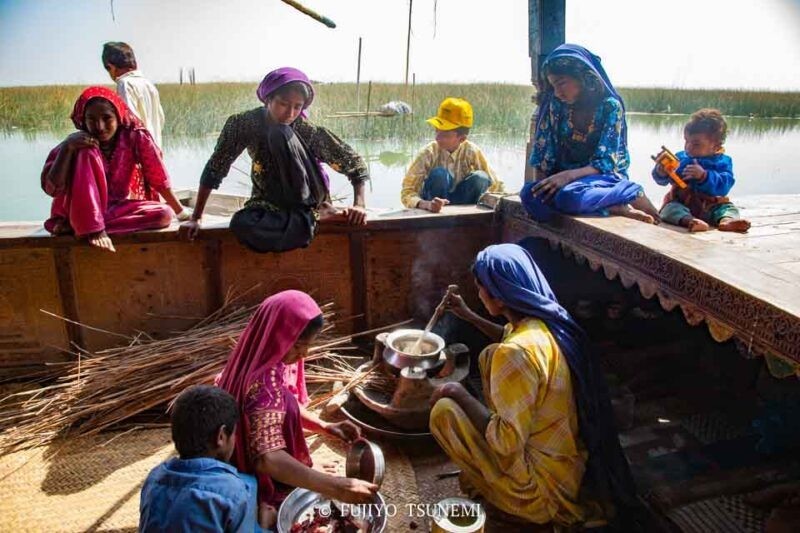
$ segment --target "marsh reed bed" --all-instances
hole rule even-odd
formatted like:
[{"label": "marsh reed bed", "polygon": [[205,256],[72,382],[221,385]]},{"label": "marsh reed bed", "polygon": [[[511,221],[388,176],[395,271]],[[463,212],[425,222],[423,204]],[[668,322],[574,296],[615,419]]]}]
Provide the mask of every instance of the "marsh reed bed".
[{"label": "marsh reed bed", "polygon": [[[416,140],[430,138],[430,129],[423,119],[435,113],[439,102],[446,96],[461,96],[471,101],[476,111],[475,133],[514,137],[526,137],[532,105],[533,87],[505,84],[420,84],[412,89],[401,84],[373,83],[370,110],[392,100],[404,100],[414,107],[414,116],[383,118],[332,118],[331,114],[341,111],[356,111],[356,89],[353,83],[319,84],[315,86],[317,96],[310,115],[316,123],[330,127],[345,139],[395,139]],[[166,117],[165,136],[175,138],[199,138],[217,135],[229,115],[260,105],[254,94],[256,82],[243,83],[212,83],[195,85],[161,84],[159,88]],[[780,117],[800,118],[800,93],[789,93],[723,90],[688,90],[645,88],[620,89],[629,111],[649,113],[665,113],[688,114],[702,107],[717,107],[729,116]],[[16,130],[67,133],[72,129],[69,114],[82,86],[0,87],[0,129],[7,132]],[[366,84],[361,85],[361,112],[366,108]]]}]

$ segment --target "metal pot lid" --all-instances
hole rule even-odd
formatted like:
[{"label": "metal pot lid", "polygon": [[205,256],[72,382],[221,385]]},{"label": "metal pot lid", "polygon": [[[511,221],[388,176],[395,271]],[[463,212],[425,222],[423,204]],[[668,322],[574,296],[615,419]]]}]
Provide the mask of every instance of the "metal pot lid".
[{"label": "metal pot lid", "polygon": [[347,477],[361,479],[372,483],[376,485],[380,488],[384,477],[385,467],[385,461],[381,448],[376,444],[362,437],[352,443],[347,453],[345,469]]}]

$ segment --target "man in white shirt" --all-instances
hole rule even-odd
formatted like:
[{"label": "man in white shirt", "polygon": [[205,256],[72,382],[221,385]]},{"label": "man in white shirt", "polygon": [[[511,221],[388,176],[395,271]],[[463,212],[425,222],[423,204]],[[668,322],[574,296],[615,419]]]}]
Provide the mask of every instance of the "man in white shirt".
[{"label": "man in white shirt", "polygon": [[162,149],[162,130],[164,122],[164,113],[160,103],[159,93],[153,83],[143,76],[137,67],[137,62],[133,50],[128,44],[121,42],[108,42],[103,45],[102,58],[103,65],[112,79],[116,82],[117,92],[126,103],[130,109],[143,123],[152,136],[158,147]]}]

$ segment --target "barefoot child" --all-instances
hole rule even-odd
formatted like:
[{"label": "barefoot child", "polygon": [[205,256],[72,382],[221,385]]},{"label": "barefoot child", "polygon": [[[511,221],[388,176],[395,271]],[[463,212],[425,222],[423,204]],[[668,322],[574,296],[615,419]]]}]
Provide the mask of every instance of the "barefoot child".
[{"label": "barefoot child", "polygon": [[169,459],[152,470],[145,481],[141,491],[139,531],[145,533],[186,531],[201,531],[250,532],[261,531],[257,524],[257,487],[255,477],[241,474],[229,462],[234,450],[239,414],[237,403],[233,397],[220,388],[201,385],[187,388],[176,399],[171,415],[172,438],[180,457]]},{"label": "barefoot child", "polygon": [[534,220],[547,221],[555,211],[574,215],[620,215],[651,223],[658,223],[658,213],[641,186],[628,180],[629,155],[627,144],[627,129],[624,104],[602,66],[599,58],[581,46],[566,44],[560,46],[547,56],[541,70],[538,116],[530,161],[536,172],[536,181],[525,184],[520,194],[523,205]]},{"label": "barefoot child", "polygon": [[[49,153],[41,175],[42,190],[53,198],[50,218],[43,224],[49,232],[55,235],[73,233],[80,238],[87,238],[92,246],[111,251],[116,251],[108,234],[132,232],[169,226],[172,216],[169,207],[176,213],[183,213],[181,205],[170,189],[169,179],[159,151],[149,133],[114,92],[104,87],[90,87],[85,89],[76,102],[71,118],[78,131],[70,135]],[[157,201],[160,194],[168,202],[170,207]]]},{"label": "barefoot child", "polygon": [[[685,150],[676,154],[680,162],[677,172],[689,186],[683,190],[674,185],[665,197],[660,213],[662,220],[670,224],[686,227],[691,232],[707,231],[714,225],[722,231],[747,232],[751,222],[740,218],[739,210],[730,201],[727,196],[734,183],[732,159],[724,153],[723,145],[727,131],[727,125],[721,113],[715,109],[701,109],[693,114],[684,129]],[[670,181],[660,165],[656,165],[652,173],[654,180],[660,185],[668,185]]]},{"label": "barefoot child", "polygon": [[473,125],[473,110],[469,102],[460,98],[447,98],[440,105],[437,115],[426,121],[436,129],[435,140],[427,145],[418,155],[409,168],[403,183],[401,194],[401,201],[406,207],[423,209],[436,213],[446,204],[461,205],[476,204],[484,192],[503,192],[503,184],[494,174],[480,148],[467,139],[470,129]]},{"label": "barefoot child", "polygon": [[[202,173],[194,210],[190,220],[183,223],[179,231],[183,238],[192,240],[198,235],[204,207],[212,191],[218,189],[237,157],[246,149],[251,159],[251,195],[242,209],[234,214],[230,222],[231,231],[243,245],[259,253],[287,251],[308,246],[317,234],[318,223],[339,222],[355,225],[366,224],[365,184],[369,179],[369,170],[363,158],[328,129],[314,124],[307,119],[306,111],[314,100],[314,89],[307,75],[298,69],[285,67],[268,72],[255,92],[263,105],[229,117],[222,129],[215,148]],[[321,163],[347,176],[353,188],[353,206],[341,209],[331,205],[329,178]]]}]

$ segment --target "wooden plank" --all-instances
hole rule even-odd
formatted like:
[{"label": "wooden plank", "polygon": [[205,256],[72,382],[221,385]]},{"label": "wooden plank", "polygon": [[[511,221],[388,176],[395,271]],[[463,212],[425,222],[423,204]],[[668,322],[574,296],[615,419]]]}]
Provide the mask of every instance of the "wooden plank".
[{"label": "wooden plank", "polygon": [[[184,330],[206,314],[207,302],[203,264],[205,249],[200,243],[178,243],[116,244],[117,253],[109,253],[86,246],[76,246],[73,250],[75,288],[79,320],[85,324],[121,334],[133,334],[140,331],[158,339],[173,331]],[[120,338],[94,331],[84,331],[86,347],[92,351],[119,344]]]},{"label": "wooden plank", "polygon": [[[44,314],[39,310],[44,310],[60,315],[64,314],[57,279],[56,266],[52,251],[47,249],[35,249],[9,250],[0,250],[0,345],[0,363],[6,366],[24,363],[31,365],[41,364],[46,361],[65,360],[61,350],[68,349],[69,339],[64,322]],[[4,369],[0,374],[3,378],[8,375]]]},{"label": "wooden plank", "polygon": [[[331,301],[335,302],[343,318],[352,317],[354,310],[349,236],[345,234],[322,234],[317,236],[308,248],[281,253],[258,254],[241,245],[231,236],[222,240],[222,266],[221,275],[223,291],[249,291],[244,301],[251,304],[258,304],[267,296],[283,290],[296,289],[309,293],[320,303]],[[352,324],[346,323],[347,329],[351,328]]]},{"label": "wooden plank", "polygon": [[350,255],[352,294],[353,307],[352,312],[354,317],[353,324],[354,331],[362,331],[368,329],[366,313],[367,309],[367,304],[366,257],[366,239],[368,234],[364,232],[350,234]]},{"label": "wooden plank", "polygon": [[367,247],[367,315],[369,328],[410,318],[416,318],[425,321],[446,290],[448,284],[455,283],[460,285],[462,293],[474,307],[478,303],[470,268],[478,251],[497,240],[499,227],[494,224],[463,231],[455,229],[435,229],[412,232],[395,231],[369,235]]},{"label": "wooden plank", "polygon": [[800,277],[800,260],[796,261],[782,263],[779,263],[779,266],[791,272]]},{"label": "wooden plank", "polygon": [[[72,321],[78,321],[77,302],[74,286],[73,267],[72,254],[70,248],[58,248],[53,250],[53,254],[56,265],[56,270],[60,299],[62,306],[64,317]],[[67,333],[70,345],[84,348],[85,344],[83,334],[83,328],[77,324],[70,322],[65,322],[65,326]]]},{"label": "wooden plank", "polygon": [[[417,209],[404,209],[392,211],[387,213],[382,210],[371,210],[367,226],[351,226],[344,224],[322,224],[319,228],[319,234],[337,233],[335,234],[395,229],[449,227],[456,225],[478,225],[487,223],[492,220],[494,214],[492,209],[480,206],[446,206],[441,213],[436,214]],[[84,242],[78,242],[71,236],[54,237],[48,234],[39,223],[18,223],[4,224],[0,223],[0,249],[9,248],[56,248],[60,247],[89,246]],[[177,241],[178,222],[174,222],[167,228],[113,236],[115,244],[140,244]],[[230,235],[229,228],[230,216],[215,215],[211,212],[206,217],[201,231],[196,241],[224,238]],[[228,196],[238,201],[243,197]]]},{"label": "wooden plank", "polygon": [[529,42],[529,55],[531,62],[532,83],[537,86],[540,67],[549,53],[557,47],[565,42],[565,0],[529,0],[528,4],[529,28],[528,32]]},{"label": "wooden plank", "polygon": [[206,310],[209,315],[221,307],[224,303],[224,296],[222,282],[222,262],[221,258],[222,248],[221,241],[218,239],[208,240],[205,244],[205,255],[203,264],[203,268],[205,275],[207,295],[206,297],[207,305]]}]

